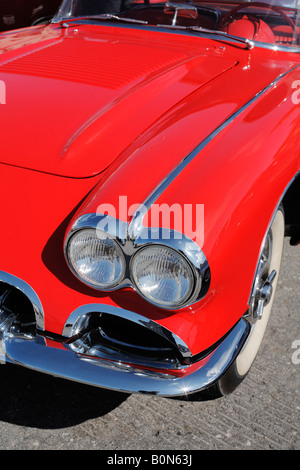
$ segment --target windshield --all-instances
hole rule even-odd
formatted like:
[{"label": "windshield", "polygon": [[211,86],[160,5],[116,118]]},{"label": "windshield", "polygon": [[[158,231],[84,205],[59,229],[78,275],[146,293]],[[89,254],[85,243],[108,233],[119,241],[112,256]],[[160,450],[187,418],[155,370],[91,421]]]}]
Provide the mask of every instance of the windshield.
[{"label": "windshield", "polygon": [[96,21],[95,17],[100,16],[97,20],[120,21],[135,23],[153,27],[165,27],[175,29],[186,29],[195,32],[217,34],[227,37],[238,37],[258,45],[267,45],[277,49],[286,48],[298,48],[300,44],[300,20],[299,16],[300,0],[269,0],[263,2],[253,1],[241,1],[215,0],[196,1],[188,0],[182,1],[132,0],[64,0],[55,22],[83,18]]}]

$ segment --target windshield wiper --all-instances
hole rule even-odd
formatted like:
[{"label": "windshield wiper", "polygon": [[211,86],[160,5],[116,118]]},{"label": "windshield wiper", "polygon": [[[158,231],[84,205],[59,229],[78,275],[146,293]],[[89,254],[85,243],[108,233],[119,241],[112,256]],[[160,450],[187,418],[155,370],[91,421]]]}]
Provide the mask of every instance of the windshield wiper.
[{"label": "windshield wiper", "polygon": [[187,26],[171,25],[167,25],[159,24],[158,27],[177,29],[185,31],[199,32],[216,36],[222,36],[223,41],[228,39],[240,43],[245,44],[247,49],[253,49],[255,44],[254,41],[252,41],[246,38],[242,38],[237,36],[231,35],[225,32],[217,30],[212,30],[196,26]]},{"label": "windshield wiper", "polygon": [[[239,43],[246,45],[246,49],[252,49],[254,46],[254,42],[246,38],[242,38],[237,36],[231,35],[225,32],[217,30],[212,30],[196,26],[186,26],[172,25],[158,24],[157,27],[187,31],[198,32],[212,35],[217,36],[222,36],[222,40],[232,40]],[[77,23],[83,21],[89,20],[104,21],[116,21],[137,24],[146,25],[150,24],[146,21],[129,18],[121,17],[117,15],[113,14],[103,14],[99,15],[93,15],[81,17],[75,17],[63,20],[61,24],[62,27],[69,27],[69,23]]]},{"label": "windshield wiper", "polygon": [[203,28],[195,26],[187,28],[192,31],[201,32],[208,34],[216,35],[220,35],[225,39],[231,39],[237,42],[245,44],[247,49],[253,49],[255,44],[252,40],[246,38],[242,38],[237,36],[231,35],[223,31],[215,30],[211,30],[204,28]]},{"label": "windshield wiper", "polygon": [[100,15],[92,15],[81,17],[75,17],[68,19],[64,19],[61,24],[62,27],[69,27],[69,23],[74,22],[76,22],[75,23],[87,20],[106,21],[118,21],[128,23],[132,23],[137,24],[146,25],[149,23],[146,21],[138,20],[130,18],[121,17],[117,15],[113,14],[102,14]]}]

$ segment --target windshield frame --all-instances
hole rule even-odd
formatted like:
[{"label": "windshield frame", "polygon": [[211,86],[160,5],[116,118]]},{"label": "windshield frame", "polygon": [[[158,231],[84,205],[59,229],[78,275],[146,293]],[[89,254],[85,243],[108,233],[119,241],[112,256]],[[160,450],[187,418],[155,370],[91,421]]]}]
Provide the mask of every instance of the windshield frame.
[{"label": "windshield frame", "polygon": [[[116,26],[120,27],[144,29],[153,31],[166,32],[177,34],[193,35],[197,34],[200,37],[206,37],[211,39],[220,41],[220,37],[227,43],[232,43],[234,44],[244,42],[250,45],[249,49],[257,47],[274,51],[282,51],[292,53],[300,53],[300,45],[287,45],[275,44],[248,39],[238,36],[228,35],[216,30],[209,31],[204,28],[187,28],[179,26],[161,25],[153,25],[140,22],[120,22],[115,18]],[[99,24],[107,25],[107,19],[103,18],[103,23],[100,17],[105,15],[101,15],[71,16],[72,9],[76,0],[63,0],[63,1],[57,13],[50,22],[56,24],[66,22],[70,23],[74,21],[78,26],[78,23]],[[245,3],[245,5],[250,5],[252,1],[242,0],[202,0],[197,0],[201,3],[216,4],[220,3],[229,4],[236,4]],[[294,10],[298,10],[300,19],[300,0],[293,0],[299,7],[298,9],[286,5],[285,0],[277,0],[275,4],[281,3],[285,5],[279,5],[282,9]],[[153,5],[166,2],[162,1],[160,2],[156,1]],[[119,15],[106,15],[113,17]],[[275,5],[273,1],[269,4]],[[70,11],[66,12],[68,6]],[[115,21],[112,17],[111,21]]]}]

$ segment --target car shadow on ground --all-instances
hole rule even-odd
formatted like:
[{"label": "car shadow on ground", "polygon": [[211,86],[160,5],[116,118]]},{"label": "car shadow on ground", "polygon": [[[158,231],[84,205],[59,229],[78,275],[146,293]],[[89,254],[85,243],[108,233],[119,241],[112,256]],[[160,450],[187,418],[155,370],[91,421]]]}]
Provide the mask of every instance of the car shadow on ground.
[{"label": "car shadow on ground", "polygon": [[127,398],[128,394],[101,389],[53,377],[10,364],[1,364],[0,369],[0,421],[18,425],[46,429],[58,429],[77,425],[87,420],[105,415],[120,405]]}]

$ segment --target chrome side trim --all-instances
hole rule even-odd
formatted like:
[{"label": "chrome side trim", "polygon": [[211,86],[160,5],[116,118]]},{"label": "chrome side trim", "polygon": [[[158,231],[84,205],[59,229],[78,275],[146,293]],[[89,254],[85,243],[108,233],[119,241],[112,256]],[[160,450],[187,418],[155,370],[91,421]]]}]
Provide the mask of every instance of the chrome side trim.
[{"label": "chrome side trim", "polygon": [[154,321],[134,312],[117,307],[101,304],[88,304],[81,306],[71,313],[64,326],[62,333],[62,337],[71,338],[78,333],[78,326],[79,322],[84,322],[85,317],[90,314],[97,313],[105,313],[113,315],[120,318],[129,320],[132,322],[140,325],[151,330],[170,341],[177,349],[183,357],[192,357],[192,354],[186,344],[176,335],[166,328],[160,325]]},{"label": "chrome side trim", "polygon": [[81,356],[70,351],[46,346],[45,339],[38,336],[34,342],[9,336],[5,338],[4,348],[7,361],[22,366],[58,377],[112,390],[128,393],[139,393],[163,396],[181,396],[203,390],[218,380],[232,364],[242,349],[249,334],[249,323],[241,319],[230,332],[223,341],[209,356],[205,361],[199,361],[197,369],[182,376],[171,376],[167,370],[160,372],[153,370],[145,370],[115,361],[108,361]]},{"label": "chrome side trim", "polygon": [[284,77],[296,69],[300,67],[300,63],[287,71],[281,74],[240,108],[230,116],[207,137],[189,154],[164,178],[140,206],[133,216],[129,226],[129,231],[130,237],[134,239],[138,236],[140,228],[144,217],[152,205],[153,205],[166,189],[200,152],[221,132],[235,119],[241,114],[259,98],[278,83]]},{"label": "chrome side trim", "polygon": [[15,276],[5,272],[0,271],[0,281],[18,289],[29,299],[33,307],[35,315],[37,328],[44,331],[44,314],[43,310],[42,305],[36,293],[29,284]]},{"label": "chrome side trim", "polygon": [[[152,206],[163,193],[166,189],[208,144],[222,131],[259,98],[278,83],[281,79],[299,67],[299,64],[280,75],[228,118],[207,137],[189,154],[160,182],[152,192],[137,209],[128,225],[126,223],[101,214],[86,214],[82,216],[76,221],[67,235],[65,243],[65,255],[67,263],[74,274],[78,277],[72,268],[71,263],[68,262],[67,251],[68,242],[74,233],[82,228],[95,228],[101,223],[103,226],[103,220],[107,220],[109,226],[111,221],[114,220],[113,230],[108,230],[108,233],[114,236],[120,245],[126,256],[133,256],[137,249],[150,243],[164,244],[178,251],[186,257],[192,267],[195,281],[195,287],[192,296],[185,304],[175,307],[174,310],[182,308],[192,304],[200,300],[206,293],[209,286],[209,282],[203,283],[204,278],[210,278],[209,267],[204,254],[197,244],[182,234],[180,240],[175,231],[167,228],[168,236],[162,237],[160,231],[167,229],[158,228],[148,228],[143,226],[143,219]],[[118,286],[114,286],[111,290],[115,290],[124,287],[131,287],[136,289],[128,268],[127,275]],[[153,236],[155,230],[158,232]]]}]

